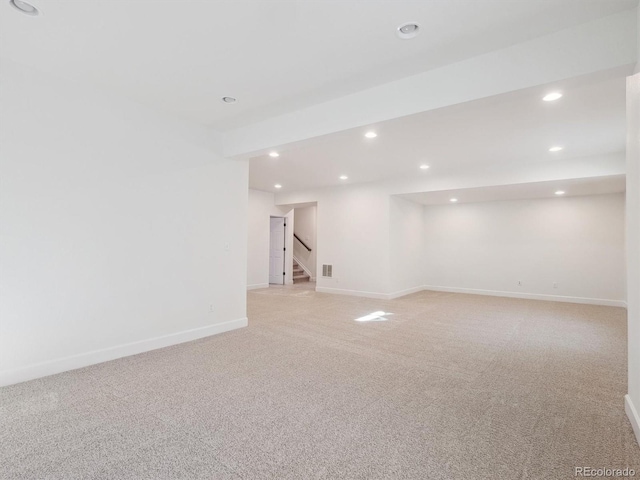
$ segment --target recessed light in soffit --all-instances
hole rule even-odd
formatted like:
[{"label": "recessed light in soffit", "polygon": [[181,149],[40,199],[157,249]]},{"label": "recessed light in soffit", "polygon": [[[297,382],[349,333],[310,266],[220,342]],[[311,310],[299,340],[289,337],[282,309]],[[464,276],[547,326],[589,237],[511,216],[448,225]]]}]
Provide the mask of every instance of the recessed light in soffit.
[{"label": "recessed light in soffit", "polygon": [[396,31],[397,36],[402,39],[409,39],[413,38],[418,35],[420,29],[419,25],[415,22],[408,22],[399,26]]},{"label": "recessed light in soffit", "polygon": [[10,0],[10,4],[16,9],[22,13],[31,16],[35,16],[39,15],[39,11],[37,8],[30,4],[21,0]]},{"label": "recessed light in soffit", "polygon": [[237,99],[233,97],[227,96],[225,96],[221,98],[221,101],[224,103],[230,104],[238,102],[237,101]]},{"label": "recessed light in soffit", "polygon": [[555,101],[559,99],[563,96],[562,93],[558,92],[551,92],[543,97],[543,101],[548,102],[550,102]]}]

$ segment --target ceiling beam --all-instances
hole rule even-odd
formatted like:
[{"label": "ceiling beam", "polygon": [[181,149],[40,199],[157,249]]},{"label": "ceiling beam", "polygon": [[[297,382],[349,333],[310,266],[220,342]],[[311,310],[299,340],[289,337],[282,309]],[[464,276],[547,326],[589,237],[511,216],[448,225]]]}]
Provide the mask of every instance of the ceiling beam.
[{"label": "ceiling beam", "polygon": [[630,10],[570,28],[542,37],[389,83],[233,130],[224,133],[224,157],[247,158],[263,153],[270,148],[279,148],[312,138],[413,114],[579,76],[636,63],[637,53],[636,33],[637,19],[635,10]]},{"label": "ceiling beam", "polygon": [[[513,165],[510,169],[503,165],[492,168],[485,167],[420,179],[398,179],[349,185],[349,189],[371,192],[384,196],[422,193],[452,190],[480,188],[544,182],[561,181],[567,179],[595,179],[614,176],[625,176],[625,152],[618,152],[605,155],[578,158],[554,162],[536,162],[523,166]],[[293,204],[318,201],[337,192],[345,191],[344,184],[330,187],[325,187],[288,192],[279,192],[275,194],[275,205]]]}]

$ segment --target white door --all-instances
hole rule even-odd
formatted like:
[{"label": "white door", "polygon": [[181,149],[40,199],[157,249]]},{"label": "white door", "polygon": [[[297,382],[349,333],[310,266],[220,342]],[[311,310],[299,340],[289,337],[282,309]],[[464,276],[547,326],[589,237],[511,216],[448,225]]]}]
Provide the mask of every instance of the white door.
[{"label": "white door", "polygon": [[269,283],[274,284],[284,284],[284,265],[285,243],[285,218],[281,217],[270,217],[270,254]]}]

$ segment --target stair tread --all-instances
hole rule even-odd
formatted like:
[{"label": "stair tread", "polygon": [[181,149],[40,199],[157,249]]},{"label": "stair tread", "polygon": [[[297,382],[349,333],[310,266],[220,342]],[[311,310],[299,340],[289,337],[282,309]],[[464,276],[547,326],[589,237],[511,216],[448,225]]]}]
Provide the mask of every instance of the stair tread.
[{"label": "stair tread", "polygon": [[294,260],[293,265],[293,283],[302,282],[306,282],[310,281],[310,276],[299,263]]}]

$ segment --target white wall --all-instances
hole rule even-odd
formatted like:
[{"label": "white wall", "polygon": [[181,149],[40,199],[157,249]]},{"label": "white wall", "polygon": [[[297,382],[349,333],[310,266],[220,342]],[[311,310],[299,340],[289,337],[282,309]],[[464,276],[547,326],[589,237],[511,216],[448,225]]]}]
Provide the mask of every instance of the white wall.
[{"label": "white wall", "polygon": [[[627,79],[627,230],[626,235],[627,253],[628,351],[628,395],[626,400],[627,412],[635,431],[637,439],[640,443],[640,376],[640,72]],[[640,57],[638,63],[640,65]]]},{"label": "white wall", "polygon": [[634,73],[640,73],[640,4],[636,9],[636,63]]},{"label": "white wall", "polygon": [[458,204],[425,207],[425,284],[440,287],[536,295],[549,295],[623,302],[625,298],[624,218],[624,194],[581,196],[532,200]]},{"label": "white wall", "polygon": [[311,249],[311,253],[303,246],[299,242],[294,240],[294,246],[293,251],[300,264],[304,267],[307,272],[311,274],[312,280],[316,277],[317,244],[316,241],[316,222],[317,206],[307,206],[309,207],[297,208],[294,209],[295,223],[295,233]]},{"label": "white wall", "polygon": [[[270,235],[270,216],[287,217],[286,238],[286,244],[287,252],[293,252],[293,240],[294,212],[292,208],[288,207],[281,208],[276,206],[274,202],[274,194],[257,190],[249,189],[248,194],[248,232],[247,255],[247,289],[267,288],[269,284],[269,257]],[[292,283],[292,256],[285,252],[285,279],[286,283]]]},{"label": "white wall", "polygon": [[276,195],[276,203],[288,205],[317,202],[317,242],[319,246],[317,258],[318,269],[324,264],[333,264],[333,278],[324,278],[318,271],[316,290],[325,292],[384,297],[388,294],[390,286],[389,273],[389,199],[386,189],[374,184],[360,184],[356,185],[281,194]]},{"label": "white wall", "polygon": [[[335,278],[329,279],[318,276],[317,291],[387,298],[424,286],[493,292],[503,292],[532,297],[623,305],[625,300],[624,223],[624,198],[622,194],[556,198],[521,201],[447,205],[435,207],[424,207],[389,194],[388,186],[377,184],[361,184],[350,186],[277,194],[276,201],[288,204],[318,202],[318,265],[333,264]],[[415,241],[423,236],[424,240],[420,245]],[[524,283],[521,287],[516,286],[519,279]]]},{"label": "white wall", "polygon": [[245,273],[248,167],[246,162],[227,160],[216,154],[216,143],[209,132],[194,125],[177,121],[141,106],[2,60],[0,64],[0,167],[1,171],[0,224],[2,228],[0,254],[0,384],[12,383],[246,325]]},{"label": "white wall", "polygon": [[409,293],[413,290],[420,290],[425,281],[424,260],[425,255],[423,206],[399,197],[391,196],[390,201],[390,282],[390,295],[395,296]]}]

